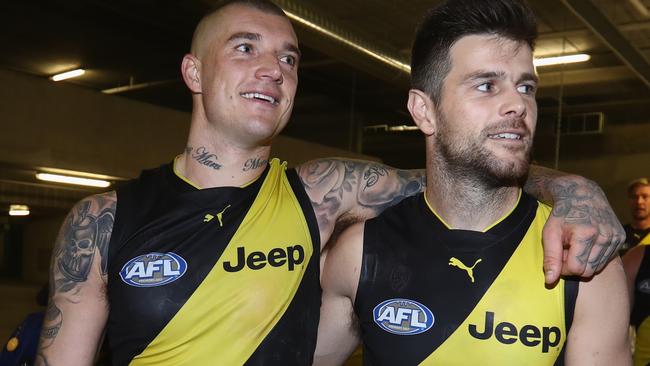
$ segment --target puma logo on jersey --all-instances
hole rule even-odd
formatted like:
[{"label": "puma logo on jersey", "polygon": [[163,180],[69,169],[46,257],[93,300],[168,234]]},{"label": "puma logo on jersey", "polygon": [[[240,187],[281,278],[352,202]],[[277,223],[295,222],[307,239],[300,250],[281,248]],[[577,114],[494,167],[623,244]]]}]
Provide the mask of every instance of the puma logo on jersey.
[{"label": "puma logo on jersey", "polygon": [[561,340],[561,332],[559,328],[555,326],[538,328],[536,325],[525,324],[519,330],[515,324],[507,322],[501,322],[495,325],[495,313],[487,310],[484,324],[479,332],[479,326],[474,324],[469,324],[468,330],[471,336],[480,340],[487,340],[494,336],[497,341],[505,345],[513,344],[519,341],[525,346],[530,347],[538,347],[541,343],[541,349],[542,353],[548,353],[550,348],[558,346]]},{"label": "puma logo on jersey", "polygon": [[458,259],[454,257],[451,257],[449,263],[447,263],[451,266],[454,266],[466,271],[471,280],[472,283],[476,282],[475,281],[473,274],[474,267],[480,262],[482,261],[482,259],[478,259],[471,267],[466,266],[465,264]]},{"label": "puma logo on jersey", "polygon": [[204,217],[203,223],[204,222],[209,222],[213,220],[216,217],[219,223],[220,227],[223,227],[223,217],[224,213],[227,209],[231,207],[231,205],[227,205],[223,210],[216,214],[216,216],[211,214],[206,214]]},{"label": "puma logo on jersey", "polygon": [[246,266],[253,270],[258,270],[263,268],[268,264],[272,267],[279,267],[286,264],[289,271],[293,271],[295,266],[303,263],[305,258],[305,253],[301,244],[284,248],[273,248],[267,254],[259,251],[254,251],[247,255],[244,247],[237,247],[237,258],[235,262],[227,261],[223,263],[224,270],[228,272],[237,272],[241,270]]}]

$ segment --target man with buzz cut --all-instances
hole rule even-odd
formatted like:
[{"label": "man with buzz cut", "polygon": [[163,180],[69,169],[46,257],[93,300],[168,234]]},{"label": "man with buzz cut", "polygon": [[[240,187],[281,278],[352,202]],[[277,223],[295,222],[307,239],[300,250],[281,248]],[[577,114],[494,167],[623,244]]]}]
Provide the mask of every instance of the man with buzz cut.
[{"label": "man with buzz cut", "polygon": [[[376,216],[385,208],[423,189],[423,172],[402,171],[371,162],[321,159],[288,170],[286,163],[270,158],[271,143],[289,121],[297,86],[300,51],[293,27],[281,8],[266,0],[232,0],[221,3],[201,20],[195,31],[190,52],[182,58],[181,73],[194,101],[186,150],[167,165],[143,172],[140,178],[113,192],[92,196],[78,203],[65,220],[54,248],[51,270],[51,296],[39,347],[38,365],[90,365],[105,332],[115,365],[309,365],[312,361],[319,318],[319,255],[337,224]],[[549,282],[560,276],[560,269],[588,277],[601,267],[622,240],[622,231],[600,189],[590,180],[537,168],[528,181],[531,192],[562,207],[548,221],[545,266]]]},{"label": "man with buzz cut", "polygon": [[450,0],[429,12],[417,32],[411,58],[412,84],[407,107],[426,140],[426,190],[383,211],[378,217],[348,227],[329,251],[322,275],[323,298],[315,365],[340,365],[361,339],[365,365],[630,365],[627,337],[628,304],[623,270],[618,256],[588,282],[565,278],[546,286],[542,265],[542,225],[554,210],[522,191],[521,182],[527,173],[537,116],[535,96],[538,81],[533,64],[533,48],[537,33],[534,14],[523,0]]}]

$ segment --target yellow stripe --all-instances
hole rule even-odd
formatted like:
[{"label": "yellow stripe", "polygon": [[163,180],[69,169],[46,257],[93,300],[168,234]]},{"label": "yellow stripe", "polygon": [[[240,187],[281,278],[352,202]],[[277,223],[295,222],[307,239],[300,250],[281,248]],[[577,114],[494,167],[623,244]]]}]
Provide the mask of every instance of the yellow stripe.
[{"label": "yellow stripe", "polygon": [[[561,350],[566,336],[564,317],[564,281],[561,280],[557,286],[551,289],[546,289],[542,266],[543,250],[541,243],[541,230],[551,210],[548,206],[540,204],[535,218],[523,240],[493,284],[470,314],[459,327],[440,347],[421,363],[421,365],[480,365],[484,364],[505,365],[553,365]],[[526,346],[519,339],[511,344],[500,343],[493,333],[490,338],[483,340],[472,337],[469,332],[470,323],[476,325],[479,332],[483,332],[487,312],[494,312],[494,327],[503,322],[514,324],[518,331],[525,325],[534,326],[541,331],[545,327],[555,326],[559,328],[562,336],[558,346],[550,348],[546,354],[541,351],[541,344],[535,347]],[[481,280],[480,273],[480,265],[473,271],[477,282]]]},{"label": "yellow stripe", "polygon": [[[132,361],[130,365],[241,365],[247,360],[282,317],[298,288],[313,252],[313,248],[308,227],[300,206],[284,173],[286,163],[280,164],[277,159],[273,159],[270,170],[256,199],[233,238],[216,265],[182,308],[145,350]],[[245,246],[246,254],[258,251],[268,254],[273,247],[283,248],[298,244],[302,246],[305,254],[304,261],[290,272],[286,266],[274,267],[268,265],[258,271],[246,267],[238,272],[226,272],[223,268],[224,261],[237,262],[237,246]]]}]

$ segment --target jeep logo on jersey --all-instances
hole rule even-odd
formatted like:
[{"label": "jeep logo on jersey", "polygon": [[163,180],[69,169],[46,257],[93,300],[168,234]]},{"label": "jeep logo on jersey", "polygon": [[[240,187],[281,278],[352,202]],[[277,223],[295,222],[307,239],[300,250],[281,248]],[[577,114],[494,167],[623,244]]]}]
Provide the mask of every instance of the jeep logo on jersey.
[{"label": "jeep logo on jersey", "polygon": [[519,329],[515,324],[507,322],[501,322],[495,325],[495,312],[486,311],[484,325],[469,324],[468,329],[471,336],[477,339],[483,340],[487,340],[494,336],[498,342],[507,345],[519,342],[528,347],[536,347],[541,346],[541,353],[547,353],[552,348],[558,346],[561,340],[561,329],[555,326],[547,327],[539,327],[529,324],[525,324]]},{"label": "jeep logo on jersey", "polygon": [[123,267],[119,274],[122,280],[129,285],[137,287],[150,287],[161,286],[172,282],[183,276],[187,268],[187,262],[181,257],[174,253],[158,253],[154,252],[139,256],[128,261]]},{"label": "jeep logo on jersey", "polygon": [[400,335],[413,335],[425,332],[433,326],[434,320],[433,313],[424,305],[412,300],[404,299],[391,299],[383,302],[376,306],[373,310],[373,318],[379,327],[388,332]]},{"label": "jeep logo on jersey", "polygon": [[289,271],[293,271],[295,266],[302,264],[305,258],[305,253],[303,247],[298,245],[282,248],[273,248],[267,253],[258,251],[254,251],[247,255],[244,247],[237,247],[237,257],[236,261],[224,261],[223,266],[224,270],[228,272],[237,272],[243,269],[245,266],[253,270],[258,270],[264,268],[267,264],[273,267],[278,267],[286,265]]}]

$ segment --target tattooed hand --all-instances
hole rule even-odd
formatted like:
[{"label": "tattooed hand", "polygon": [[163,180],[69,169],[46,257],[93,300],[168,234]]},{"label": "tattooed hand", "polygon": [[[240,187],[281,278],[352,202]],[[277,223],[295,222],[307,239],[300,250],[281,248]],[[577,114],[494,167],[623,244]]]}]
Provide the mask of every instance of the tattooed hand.
[{"label": "tattooed hand", "polygon": [[325,244],[330,237],[337,223],[345,222],[348,224],[376,216],[386,208],[392,206],[406,197],[422,191],[424,187],[424,171],[420,170],[416,171],[399,170],[374,162],[334,159],[319,159],[303,164],[297,168],[298,173],[312,202],[317,219],[321,236],[321,246]]},{"label": "tattooed hand", "polygon": [[105,296],[108,245],[113,227],[116,205],[115,192],[90,197],[81,201],[74,207],[66,218],[57,238],[52,258],[50,274],[50,297],[42,328],[36,364],[40,365],[57,364],[90,364],[94,357],[108,313],[108,306]]},{"label": "tattooed hand", "polygon": [[547,283],[555,283],[561,274],[589,277],[604,268],[605,264],[616,254],[618,249],[625,239],[624,230],[610,206],[602,190],[594,182],[578,176],[560,175],[556,172],[537,166],[531,173],[526,186],[528,192],[553,205],[552,213],[543,229],[543,238],[545,255],[544,264]]}]

